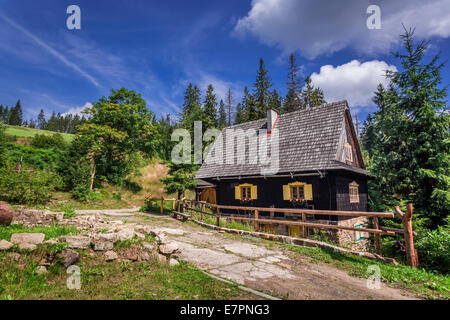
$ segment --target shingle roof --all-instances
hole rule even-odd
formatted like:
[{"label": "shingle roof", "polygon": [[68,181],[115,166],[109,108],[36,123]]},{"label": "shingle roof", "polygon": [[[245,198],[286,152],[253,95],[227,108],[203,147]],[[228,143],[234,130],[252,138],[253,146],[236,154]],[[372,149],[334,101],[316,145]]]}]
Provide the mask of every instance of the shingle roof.
[{"label": "shingle roof", "polygon": [[[346,101],[340,101],[326,104],[313,108],[279,115],[276,125],[279,131],[279,167],[278,174],[285,173],[334,169],[341,169],[354,171],[363,174],[368,174],[364,169],[347,165],[337,160],[337,153],[340,137],[345,124],[344,117],[348,106]],[[245,152],[246,162],[242,164],[220,164],[203,164],[196,174],[197,179],[221,177],[261,175],[261,164],[249,164],[248,158],[249,148],[246,142]],[[252,129],[256,130],[267,127],[266,123],[267,119],[261,119],[225,128],[222,132],[224,152],[229,146],[226,142],[226,129],[240,129],[245,130]],[[242,157],[244,153],[240,152],[238,156]]]}]

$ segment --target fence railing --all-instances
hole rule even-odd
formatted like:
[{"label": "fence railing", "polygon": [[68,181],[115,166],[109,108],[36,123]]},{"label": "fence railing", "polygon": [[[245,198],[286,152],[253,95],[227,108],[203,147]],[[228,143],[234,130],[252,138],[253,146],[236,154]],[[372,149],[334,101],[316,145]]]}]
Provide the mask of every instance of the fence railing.
[{"label": "fence railing", "polygon": [[[403,229],[392,228],[384,227],[379,225],[379,218],[394,218],[394,213],[390,212],[371,212],[349,211],[317,210],[306,209],[282,208],[249,207],[243,206],[231,206],[212,204],[202,201],[189,200],[185,198],[181,199],[167,198],[162,197],[158,199],[149,199],[155,201],[160,201],[160,213],[164,214],[164,201],[172,201],[172,211],[177,211],[184,214],[187,209],[194,220],[194,212],[200,213],[200,220],[203,222],[205,214],[216,218],[216,225],[220,227],[220,220],[224,218],[229,220],[253,222],[255,231],[260,232],[260,224],[278,224],[290,226],[298,226],[302,228],[302,235],[306,236],[308,228],[343,230],[365,232],[374,235],[376,253],[381,255],[381,235],[393,236],[397,233],[404,234],[406,246],[406,252],[408,264],[414,268],[418,268],[418,259],[414,244],[413,238],[416,234],[412,229],[412,219],[413,205],[408,203],[406,213],[401,212],[399,207],[395,207],[395,213],[402,219]],[[321,215],[338,216],[361,217],[368,217],[373,218],[373,228],[361,227],[354,227],[339,225],[334,225],[312,222],[307,222],[307,215]],[[282,213],[287,213],[301,216],[301,221],[274,219],[275,212]],[[221,210],[233,210],[249,212],[251,214],[246,216],[240,215],[229,214],[222,216]],[[260,217],[261,212],[270,212],[270,219]]]}]

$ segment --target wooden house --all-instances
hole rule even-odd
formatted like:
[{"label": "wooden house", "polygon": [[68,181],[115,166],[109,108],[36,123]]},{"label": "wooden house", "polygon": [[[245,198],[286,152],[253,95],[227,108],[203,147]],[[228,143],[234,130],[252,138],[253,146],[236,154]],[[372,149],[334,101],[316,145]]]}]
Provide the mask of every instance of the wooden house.
[{"label": "wooden house", "polygon": [[[204,162],[196,174],[198,199],[222,205],[287,208],[301,207],[322,210],[355,211],[367,211],[368,192],[367,181],[370,176],[366,171],[348,105],[346,100],[322,105],[314,108],[279,115],[273,110],[269,110],[267,118],[232,126],[224,129],[221,134],[221,144],[215,143],[211,149],[208,157],[217,151],[217,147],[223,148],[223,162]],[[236,140],[226,138],[230,131],[246,132],[255,131],[260,135],[262,130],[266,130],[268,135],[277,130],[278,169],[275,174],[261,174],[261,164],[251,160],[250,151],[255,141],[246,140],[246,144],[236,146]],[[315,219],[355,225],[366,223],[332,216],[316,216]],[[231,154],[235,160],[225,159],[229,154],[227,148],[234,150]],[[286,214],[281,218],[294,219],[297,217]],[[247,161],[236,161],[239,157]],[[287,233],[294,233],[288,229]]]}]

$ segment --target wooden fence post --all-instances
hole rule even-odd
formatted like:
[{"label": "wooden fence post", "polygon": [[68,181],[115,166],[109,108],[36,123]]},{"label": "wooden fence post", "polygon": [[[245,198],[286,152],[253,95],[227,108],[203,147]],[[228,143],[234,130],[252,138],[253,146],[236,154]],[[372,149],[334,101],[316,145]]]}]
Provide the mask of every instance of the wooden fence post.
[{"label": "wooden fence post", "polygon": [[186,198],[183,198],[182,201],[183,205],[182,203],[182,213],[185,213],[186,202]]},{"label": "wooden fence post", "polygon": [[220,226],[220,211],[219,207],[216,207],[216,225],[219,226]]},{"label": "wooden fence post", "polygon": [[172,210],[175,210],[175,204],[176,200],[174,197],[172,200]]},{"label": "wooden fence post", "polygon": [[[256,232],[259,232],[259,224],[256,220],[255,223],[254,227]],[[255,210],[254,215],[255,215],[255,219],[257,220],[259,216],[259,214],[258,210]]]},{"label": "wooden fence post", "polygon": [[[380,234],[375,234],[375,238],[376,252],[378,255],[381,255],[381,238]],[[379,230],[379,222],[378,217],[374,217],[374,227]]]},{"label": "wooden fence post", "polygon": [[412,223],[413,203],[407,203],[407,209],[405,214],[400,210],[398,206],[395,207],[395,211],[402,221],[403,226],[404,230],[404,235],[406,247],[406,252],[408,265],[414,268],[418,268],[418,259],[417,252],[414,248],[413,232],[412,227]]},{"label": "wooden fence post", "polygon": [[202,203],[201,208],[201,220],[203,223],[203,219],[205,218],[203,218],[205,206],[205,203]]},{"label": "wooden fence post", "polygon": [[161,200],[160,209],[160,213],[163,214],[164,212],[164,206],[163,208],[164,204],[164,198],[162,195]]},{"label": "wooden fence post", "polygon": [[[306,226],[302,226],[302,230],[303,238],[307,238],[307,228]],[[304,213],[302,213],[302,222],[306,222],[306,214]]]}]

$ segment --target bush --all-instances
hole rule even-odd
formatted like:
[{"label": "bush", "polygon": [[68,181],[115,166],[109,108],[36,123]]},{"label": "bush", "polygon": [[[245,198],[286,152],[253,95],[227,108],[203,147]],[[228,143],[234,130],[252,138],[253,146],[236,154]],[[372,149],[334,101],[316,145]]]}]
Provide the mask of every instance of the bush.
[{"label": "bush", "polygon": [[438,271],[439,273],[446,274],[450,274],[450,223],[445,226],[441,226],[436,230],[430,231],[426,231],[424,235],[416,242],[415,246],[418,253],[420,266],[426,269]]},{"label": "bush", "polygon": [[26,204],[44,204],[50,200],[52,192],[62,187],[62,181],[61,177],[53,172],[45,170],[37,170],[32,173],[27,171],[14,172],[12,167],[8,166],[0,169],[0,199],[13,203]]},{"label": "bush", "polygon": [[80,201],[87,201],[90,194],[90,178],[92,166],[87,160],[83,158],[69,166],[67,181],[69,186],[72,191],[73,198]]},{"label": "bush", "polygon": [[61,134],[57,133],[56,133],[52,135],[39,134],[35,135],[31,143],[32,146],[38,148],[46,149],[55,148],[63,149],[67,148],[67,145],[63,138]]}]

